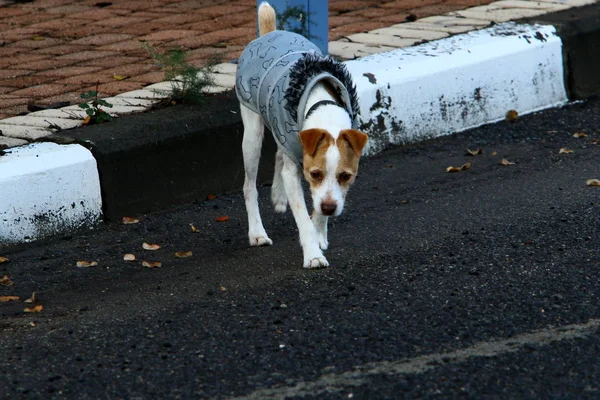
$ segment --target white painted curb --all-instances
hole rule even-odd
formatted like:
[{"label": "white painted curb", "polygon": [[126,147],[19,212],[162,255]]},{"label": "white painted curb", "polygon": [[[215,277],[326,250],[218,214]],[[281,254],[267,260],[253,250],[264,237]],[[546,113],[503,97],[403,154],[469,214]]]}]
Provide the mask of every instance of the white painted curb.
[{"label": "white painted curb", "polygon": [[553,26],[535,26],[506,23],[497,26],[412,47],[374,55],[346,62],[357,86],[361,111],[361,129],[370,134],[370,142],[364,154],[375,154],[390,144],[402,144],[453,133],[504,119],[507,111],[514,109],[521,115],[563,104],[568,101],[563,74],[562,43]]},{"label": "white painted curb", "polygon": [[52,236],[97,223],[102,215],[100,185],[96,162],[90,151],[79,145],[59,145],[52,143],[37,143],[8,150],[6,155],[0,157],[0,247],[13,244],[28,242]]}]

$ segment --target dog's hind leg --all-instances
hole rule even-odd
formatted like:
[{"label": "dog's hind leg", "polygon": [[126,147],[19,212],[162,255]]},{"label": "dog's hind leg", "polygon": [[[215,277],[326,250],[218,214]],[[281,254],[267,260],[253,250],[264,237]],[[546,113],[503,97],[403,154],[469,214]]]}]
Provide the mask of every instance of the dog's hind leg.
[{"label": "dog's hind leg", "polygon": [[328,216],[322,215],[313,210],[312,218],[311,218],[316,230],[318,238],[320,250],[327,250],[328,246],[327,230]]},{"label": "dog's hind leg", "polygon": [[281,173],[283,165],[283,152],[279,147],[276,154],[275,163],[275,169],[273,181],[271,189],[271,199],[274,206],[276,212],[283,213],[287,210],[287,199]]},{"label": "dog's hind leg", "polygon": [[241,106],[241,112],[244,128],[242,147],[245,173],[245,180],[243,188],[246,208],[247,212],[249,229],[248,233],[250,245],[255,246],[272,245],[272,241],[267,235],[261,219],[258,202],[258,194],[256,182],[264,133],[264,125],[261,116],[244,106]]}]

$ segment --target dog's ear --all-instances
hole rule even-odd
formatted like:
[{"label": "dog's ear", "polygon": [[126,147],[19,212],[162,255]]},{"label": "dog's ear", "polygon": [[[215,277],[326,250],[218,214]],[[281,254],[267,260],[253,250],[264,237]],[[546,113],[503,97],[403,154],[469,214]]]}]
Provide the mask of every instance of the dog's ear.
[{"label": "dog's ear", "polygon": [[332,140],[333,138],[327,130],[316,128],[309,129],[303,130],[299,133],[299,137],[305,153],[313,157],[315,154],[320,144],[325,140],[330,139]]},{"label": "dog's ear", "polygon": [[351,129],[347,129],[340,131],[339,139],[345,140],[357,156],[361,156],[362,151],[368,140],[368,136],[364,133],[357,130]]}]

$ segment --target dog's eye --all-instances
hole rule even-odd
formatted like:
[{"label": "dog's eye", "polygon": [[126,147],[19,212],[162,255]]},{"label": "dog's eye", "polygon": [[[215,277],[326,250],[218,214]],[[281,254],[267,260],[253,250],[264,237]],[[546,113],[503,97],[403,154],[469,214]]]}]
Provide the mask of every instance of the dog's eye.
[{"label": "dog's eye", "polygon": [[350,180],[352,176],[351,174],[346,172],[343,172],[338,175],[338,180],[341,184],[342,183],[346,182]]},{"label": "dog's eye", "polygon": [[323,175],[321,171],[315,170],[310,172],[310,175],[312,179],[319,181],[323,179]]}]

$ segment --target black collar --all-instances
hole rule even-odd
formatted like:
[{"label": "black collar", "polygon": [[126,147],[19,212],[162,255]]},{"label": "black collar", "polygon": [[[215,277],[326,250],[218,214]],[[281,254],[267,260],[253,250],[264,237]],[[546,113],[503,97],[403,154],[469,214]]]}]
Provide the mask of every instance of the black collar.
[{"label": "black collar", "polygon": [[308,118],[315,110],[321,106],[326,105],[335,105],[341,107],[343,107],[341,105],[334,101],[330,100],[323,100],[317,102],[310,107],[304,119],[308,119]]}]

